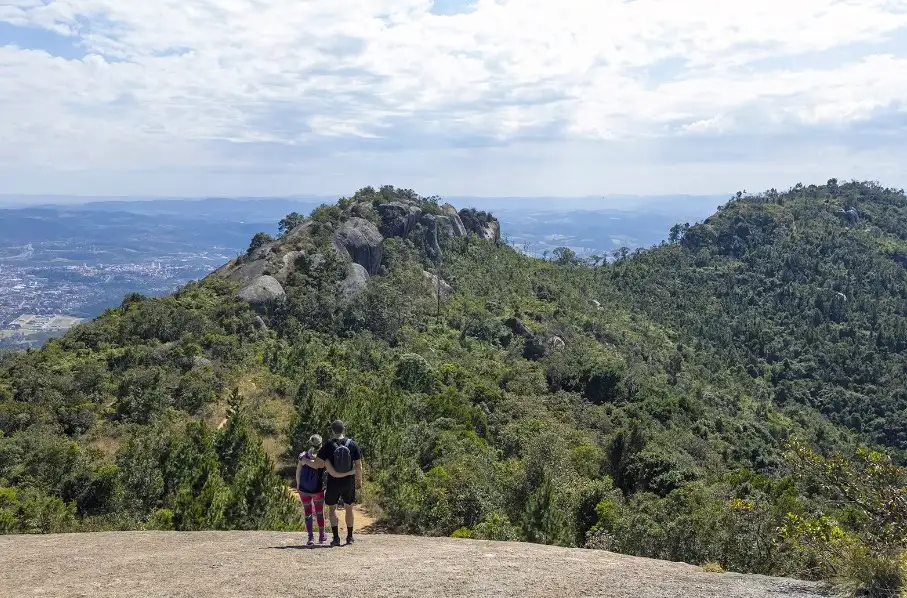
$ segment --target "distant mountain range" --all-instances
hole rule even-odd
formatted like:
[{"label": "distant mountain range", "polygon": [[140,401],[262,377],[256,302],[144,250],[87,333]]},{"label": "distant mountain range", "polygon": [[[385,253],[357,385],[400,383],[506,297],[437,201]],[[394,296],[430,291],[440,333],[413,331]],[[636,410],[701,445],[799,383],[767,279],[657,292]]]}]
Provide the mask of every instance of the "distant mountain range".
[{"label": "distant mountain range", "polygon": [[[657,244],[666,237],[670,227],[677,222],[696,222],[711,214],[729,195],[692,196],[686,195],[654,196],[615,195],[603,197],[492,197],[452,196],[443,198],[458,207],[472,207],[493,212],[500,219],[504,236],[510,243],[537,255],[559,246],[569,247],[581,255],[610,252],[621,247],[636,248]],[[97,197],[43,196],[0,196],[0,206],[29,206],[29,210],[44,209],[45,226],[56,230],[52,215],[55,209],[60,215],[59,224],[67,228],[66,236],[78,236],[82,220],[71,218],[81,212],[123,213],[163,219],[173,223],[197,219],[243,225],[260,224],[263,231],[272,232],[281,218],[292,211],[307,214],[318,205],[335,202],[335,196],[309,196],[246,198],[134,198],[118,199]],[[233,246],[236,242],[231,231],[231,239],[211,239],[217,243]],[[206,234],[218,236],[219,231],[214,229]]]}]

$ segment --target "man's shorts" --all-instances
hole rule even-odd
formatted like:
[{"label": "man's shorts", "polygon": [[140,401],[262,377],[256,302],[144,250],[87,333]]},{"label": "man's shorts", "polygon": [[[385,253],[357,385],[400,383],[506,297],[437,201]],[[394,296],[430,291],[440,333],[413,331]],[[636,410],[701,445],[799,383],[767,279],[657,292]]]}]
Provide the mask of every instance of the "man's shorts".
[{"label": "man's shorts", "polygon": [[337,505],[341,497],[345,505],[354,505],[356,500],[355,476],[349,476],[344,478],[338,479],[329,477],[325,494],[325,504],[329,506],[333,506]]}]

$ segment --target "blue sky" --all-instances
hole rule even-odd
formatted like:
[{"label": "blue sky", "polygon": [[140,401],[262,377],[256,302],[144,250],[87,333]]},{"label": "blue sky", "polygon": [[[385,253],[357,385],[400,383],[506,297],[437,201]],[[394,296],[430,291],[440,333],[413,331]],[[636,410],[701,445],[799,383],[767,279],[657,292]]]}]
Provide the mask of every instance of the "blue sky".
[{"label": "blue sky", "polygon": [[749,3],[714,0],[313,0],[0,0],[0,193],[112,195],[241,195],[346,194],[366,184],[396,184],[427,194],[552,196],[729,192],[853,178],[906,187],[907,79],[907,0],[763,0]]}]

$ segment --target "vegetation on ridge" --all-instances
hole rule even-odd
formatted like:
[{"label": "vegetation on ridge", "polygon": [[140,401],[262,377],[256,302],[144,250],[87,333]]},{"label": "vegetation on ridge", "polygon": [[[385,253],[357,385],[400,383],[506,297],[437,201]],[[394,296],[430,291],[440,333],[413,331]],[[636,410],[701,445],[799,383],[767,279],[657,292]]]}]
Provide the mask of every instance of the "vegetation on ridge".
[{"label": "vegetation on ridge", "polygon": [[[270,460],[287,461],[309,436],[340,416],[364,450],[368,471],[366,493],[390,525],[406,532],[597,547],[652,557],[716,564],[726,570],[820,577],[842,576],[857,561],[898,572],[905,543],[901,527],[877,536],[878,510],[865,508],[881,496],[891,517],[904,516],[904,472],[857,448],[862,444],[882,444],[898,460],[907,446],[904,383],[907,360],[907,201],[903,193],[866,183],[830,184],[735,198],[704,224],[677,226],[666,244],[591,266],[565,250],[545,262],[478,235],[438,235],[442,259],[437,261],[427,228],[383,239],[377,273],[357,294],[342,293],[349,259],[334,249],[336,234],[352,217],[381,225],[380,207],[396,201],[437,217],[446,213],[437,199],[390,187],[366,188],[303,219],[291,213],[281,225],[281,239],[260,238],[238,262],[299,251],[283,284],[286,296],[254,308],[234,297],[238,285],[215,275],[160,300],[136,296],[39,350],[1,357],[0,371],[0,530],[8,532],[106,528],[232,529],[293,527],[298,524]],[[872,500],[828,486],[827,471],[864,481]],[[464,228],[474,232],[494,221],[488,213],[461,211]],[[437,271],[453,290],[438,309],[437,288],[425,275]],[[833,454],[857,456],[848,468]]]}]

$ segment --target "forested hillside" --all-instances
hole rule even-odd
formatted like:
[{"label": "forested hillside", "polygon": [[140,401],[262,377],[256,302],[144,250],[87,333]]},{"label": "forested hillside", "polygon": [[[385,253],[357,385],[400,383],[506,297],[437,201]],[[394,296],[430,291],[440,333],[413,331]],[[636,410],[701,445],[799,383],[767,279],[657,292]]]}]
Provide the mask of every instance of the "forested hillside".
[{"label": "forested hillside", "polygon": [[257,234],[245,255],[164,300],[127,296],[122,305],[39,350],[0,357],[0,531],[27,532],[108,528],[216,529],[293,528],[299,522],[273,465],[288,464],[303,440],[339,416],[365,451],[367,501],[390,526],[405,532],[597,547],[742,571],[821,577],[850,575],[854,567],[900,576],[907,504],[903,470],[878,453],[856,452],[860,445],[883,444],[896,454],[907,447],[904,384],[907,344],[907,200],[902,193],[870,184],[827,184],[734,199],[705,223],[672,229],[670,243],[605,263],[581,262],[566,249],[547,261],[527,257],[502,242],[495,217],[391,187],[367,188],[305,217],[292,213],[280,224],[281,238]]},{"label": "forested hillside", "polygon": [[671,246],[643,252],[602,271],[604,288],[613,288],[623,301],[693,342],[718,353],[727,367],[743,367],[752,378],[762,378],[771,386],[775,403],[809,405],[833,421],[865,434],[865,438],[898,449],[907,449],[907,207],[903,193],[871,184],[850,183],[839,185],[833,179],[825,186],[798,186],[785,195],[772,191],[757,197],[738,197],[702,224],[673,228]]}]

